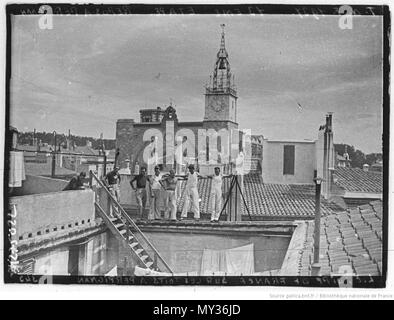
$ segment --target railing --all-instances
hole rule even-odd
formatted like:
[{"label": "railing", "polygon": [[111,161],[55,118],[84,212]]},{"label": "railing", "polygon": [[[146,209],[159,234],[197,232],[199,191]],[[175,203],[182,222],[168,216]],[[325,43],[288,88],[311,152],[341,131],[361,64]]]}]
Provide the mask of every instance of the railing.
[{"label": "railing", "polygon": [[[90,185],[93,189],[93,179],[97,184],[102,191],[103,189],[106,196],[105,200],[99,196],[98,190],[95,191],[96,197],[96,202],[103,211],[106,216],[112,211],[104,211],[103,207],[119,214],[122,221],[126,227],[126,239],[128,239],[132,232],[134,236],[144,250],[152,257],[153,254],[153,267],[165,272],[174,273],[170,267],[163,258],[158,251],[148,239],[133,220],[129,216],[118,202],[100,179],[90,170]],[[107,216],[106,223],[112,223],[110,219]],[[106,203],[100,201],[106,200]]]},{"label": "railing", "polygon": [[214,94],[219,92],[220,93],[230,93],[236,96],[236,88],[234,87],[223,86],[221,87],[214,88],[212,87],[206,87],[206,93],[210,94]]}]

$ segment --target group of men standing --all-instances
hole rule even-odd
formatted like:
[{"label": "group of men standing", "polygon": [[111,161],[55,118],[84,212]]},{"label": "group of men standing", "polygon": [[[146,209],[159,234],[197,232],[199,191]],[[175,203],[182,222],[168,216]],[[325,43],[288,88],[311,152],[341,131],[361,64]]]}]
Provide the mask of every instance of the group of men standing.
[{"label": "group of men standing", "polygon": [[200,210],[199,205],[200,199],[198,191],[198,179],[212,179],[211,209],[212,208],[211,222],[219,222],[220,212],[222,208],[222,184],[223,178],[231,177],[228,175],[221,175],[219,167],[215,168],[215,174],[211,176],[202,176],[196,171],[194,165],[189,165],[187,174],[183,175],[176,175],[172,168],[168,174],[162,174],[158,165],[154,169],[154,174],[151,176],[147,176],[146,167],[140,168],[140,174],[135,176],[130,182],[130,184],[135,193],[140,216],[142,217],[146,206],[147,198],[147,193],[150,193],[150,208],[148,220],[162,220],[160,204],[164,195],[164,218],[169,219],[173,221],[177,220],[177,202],[179,195],[180,181],[186,180],[185,193],[185,201],[180,219],[186,219],[190,206],[194,216],[195,221],[200,219]]},{"label": "group of men standing", "polygon": [[[185,200],[180,219],[186,219],[190,207],[196,221],[200,219],[200,209],[199,205],[200,199],[198,189],[198,179],[212,179],[211,196],[210,194],[211,222],[218,222],[222,208],[222,191],[223,179],[233,176],[221,174],[219,167],[215,167],[213,175],[203,176],[196,171],[194,165],[189,165],[187,174],[183,175],[176,175],[174,170],[172,169],[166,174],[161,173],[159,166],[154,166],[154,174],[150,176],[147,175],[147,170],[144,166],[140,168],[140,173],[134,176],[130,182],[131,188],[134,190],[140,217],[143,217],[147,202],[148,192],[150,196],[150,210],[148,216],[148,220],[161,220],[161,203],[164,199],[164,219],[177,220],[177,201],[180,196],[180,181],[186,180],[185,193]],[[121,177],[119,173],[119,167],[115,167],[112,171],[105,175],[104,181],[112,196],[120,203],[120,185]],[[73,177],[63,190],[77,190],[83,188],[83,181],[85,178],[86,174],[82,172],[79,176]]]}]

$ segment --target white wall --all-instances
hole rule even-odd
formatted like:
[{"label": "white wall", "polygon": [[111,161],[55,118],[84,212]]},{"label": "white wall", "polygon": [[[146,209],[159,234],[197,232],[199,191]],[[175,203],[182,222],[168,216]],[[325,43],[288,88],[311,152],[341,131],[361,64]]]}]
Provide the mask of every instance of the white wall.
[{"label": "white wall", "polygon": [[41,231],[44,236],[47,229],[53,232],[54,227],[60,231],[61,226],[66,226],[71,223],[74,227],[77,222],[80,224],[83,219],[86,224],[90,218],[91,222],[95,218],[94,195],[93,190],[74,190],[72,191],[64,191],[13,197],[9,199],[10,207],[14,208],[14,214],[16,214],[16,240],[21,236],[25,238],[31,233],[35,237],[37,232]]},{"label": "white wall", "polygon": [[[263,143],[262,175],[264,183],[287,184],[313,184],[314,172],[316,168],[316,157],[315,142],[303,141],[292,142],[290,141],[270,141],[265,139]],[[291,145],[295,146],[295,164],[294,175],[283,175],[283,162],[284,146],[286,145]]]}]

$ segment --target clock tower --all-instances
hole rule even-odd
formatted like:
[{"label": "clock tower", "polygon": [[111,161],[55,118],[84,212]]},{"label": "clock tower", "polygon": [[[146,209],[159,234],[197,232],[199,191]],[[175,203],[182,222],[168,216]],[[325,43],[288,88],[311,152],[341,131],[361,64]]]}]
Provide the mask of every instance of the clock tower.
[{"label": "clock tower", "polygon": [[210,82],[208,86],[206,86],[205,99],[205,111],[204,122],[216,122],[237,124],[237,94],[234,82],[234,77],[231,73],[230,66],[228,58],[228,54],[225,47],[225,41],[224,24],[222,24],[221,46],[218,52],[213,74],[210,78]]}]

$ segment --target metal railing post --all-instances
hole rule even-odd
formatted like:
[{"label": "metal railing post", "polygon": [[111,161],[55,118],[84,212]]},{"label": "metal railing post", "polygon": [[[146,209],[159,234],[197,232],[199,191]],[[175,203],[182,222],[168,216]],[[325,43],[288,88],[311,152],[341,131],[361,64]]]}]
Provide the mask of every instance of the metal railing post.
[{"label": "metal railing post", "polygon": [[107,157],[104,149],[104,164],[103,173],[104,177],[106,176],[107,172]]},{"label": "metal railing post", "polygon": [[321,266],[319,262],[320,258],[320,231],[321,225],[320,227],[321,213],[320,205],[321,191],[321,185],[322,179],[320,178],[315,178],[316,187],[315,198],[315,219],[314,224],[315,222],[314,229],[314,252],[312,268],[312,276],[318,276],[320,271]]},{"label": "metal railing post", "polygon": [[52,178],[55,177],[55,173],[56,159],[56,155],[55,151],[53,151],[52,156],[52,161],[51,172],[51,176]]},{"label": "metal railing post", "polygon": [[157,263],[158,263],[157,255],[158,254],[154,253],[154,258],[153,265],[155,269],[158,269]]},{"label": "metal railing post", "polygon": [[126,237],[128,242],[129,242],[130,234],[130,224],[128,220],[126,220]]},{"label": "metal railing post", "polygon": [[111,195],[107,193],[107,198],[106,196],[107,202],[107,211],[111,216],[112,212],[112,200]]},{"label": "metal railing post", "polygon": [[93,179],[92,172],[90,169],[89,174],[89,186],[91,190],[93,186]]}]

